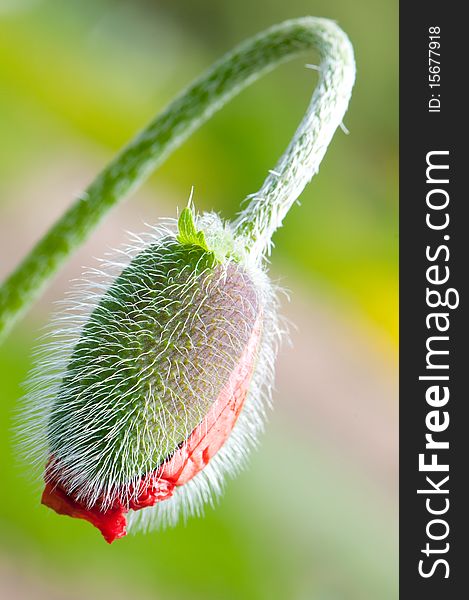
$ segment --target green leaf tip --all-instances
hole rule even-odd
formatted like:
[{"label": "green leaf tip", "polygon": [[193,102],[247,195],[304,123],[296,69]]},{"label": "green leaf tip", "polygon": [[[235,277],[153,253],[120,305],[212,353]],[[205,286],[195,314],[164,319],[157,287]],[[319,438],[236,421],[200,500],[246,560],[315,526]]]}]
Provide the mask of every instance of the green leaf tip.
[{"label": "green leaf tip", "polygon": [[182,210],[178,220],[178,232],[177,239],[181,244],[188,245],[196,245],[208,252],[213,252],[209,248],[205,239],[205,235],[203,231],[197,231],[194,218],[195,217],[194,212],[190,204]]},{"label": "green leaf tip", "polygon": [[198,230],[196,226],[196,214],[190,198],[187,207],[182,210],[178,220],[178,229],[177,240],[180,244],[197,246],[212,256],[215,264],[219,264],[225,261],[229,257],[238,262],[239,257],[237,255],[234,248],[234,241],[231,233],[225,228],[221,229],[204,222],[205,230]]}]

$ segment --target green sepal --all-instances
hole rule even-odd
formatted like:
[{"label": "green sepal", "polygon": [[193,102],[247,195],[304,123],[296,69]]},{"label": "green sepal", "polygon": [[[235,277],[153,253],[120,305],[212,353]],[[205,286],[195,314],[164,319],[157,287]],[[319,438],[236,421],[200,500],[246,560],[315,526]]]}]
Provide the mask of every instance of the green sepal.
[{"label": "green sepal", "polygon": [[205,236],[203,231],[197,231],[195,226],[193,209],[189,206],[182,210],[178,220],[178,232],[177,240],[182,244],[187,245],[194,245],[199,246],[207,252],[213,252],[209,248],[206,242]]}]

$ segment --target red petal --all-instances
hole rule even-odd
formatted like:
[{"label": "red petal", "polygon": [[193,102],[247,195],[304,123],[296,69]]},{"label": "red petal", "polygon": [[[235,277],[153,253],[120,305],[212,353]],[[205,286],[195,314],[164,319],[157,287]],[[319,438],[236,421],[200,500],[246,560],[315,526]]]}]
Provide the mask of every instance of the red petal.
[{"label": "red petal", "polygon": [[42,503],[52,509],[57,513],[87,520],[100,530],[107,543],[111,543],[115,540],[126,535],[126,521],[125,512],[120,504],[104,512],[99,511],[95,506],[88,510],[81,504],[65,493],[63,489],[57,486],[47,483],[42,496]]}]

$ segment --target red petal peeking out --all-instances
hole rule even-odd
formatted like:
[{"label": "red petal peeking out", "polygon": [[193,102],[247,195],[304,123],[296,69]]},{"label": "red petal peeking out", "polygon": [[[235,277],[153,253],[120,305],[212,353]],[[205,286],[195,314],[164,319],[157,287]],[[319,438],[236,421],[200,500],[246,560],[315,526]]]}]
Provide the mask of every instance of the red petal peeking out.
[{"label": "red petal peeking out", "polygon": [[89,509],[66,493],[61,486],[50,481],[46,482],[41,502],[58,513],[87,520],[100,530],[108,544],[126,535],[126,514],[129,509],[136,510],[152,506],[171,497],[176,486],[181,486],[188,482],[204,468],[229,437],[243,406],[249,387],[255,364],[261,333],[261,317],[259,316],[243,354],[227,383],[203,420],[192,432],[183,445],[165,462],[157,470],[145,476],[141,481],[141,489],[136,498],[125,504],[117,500],[110,507],[103,511],[98,503]]}]

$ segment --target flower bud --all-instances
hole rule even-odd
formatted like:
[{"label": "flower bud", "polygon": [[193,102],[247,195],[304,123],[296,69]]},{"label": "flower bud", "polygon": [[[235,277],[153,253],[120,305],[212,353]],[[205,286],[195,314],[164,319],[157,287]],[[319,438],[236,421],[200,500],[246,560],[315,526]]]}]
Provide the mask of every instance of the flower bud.
[{"label": "flower bud", "polygon": [[31,425],[46,441],[47,464],[42,502],[59,513],[86,519],[99,528],[108,543],[126,534],[126,514],[131,511],[131,524],[147,526],[144,518],[135,518],[134,511],[150,511],[150,520],[160,523],[174,522],[181,507],[185,513],[199,512],[203,503],[220,488],[224,473],[237,470],[261,427],[264,402],[269,399],[276,332],[274,297],[265,273],[244,257],[229,229],[211,214],[197,220],[203,230],[197,230],[191,208],[182,212],[177,233],[167,229],[150,235],[150,239],[127,251],[130,260],[99,295],[88,286],[58,320],[61,325],[30,383]]}]

